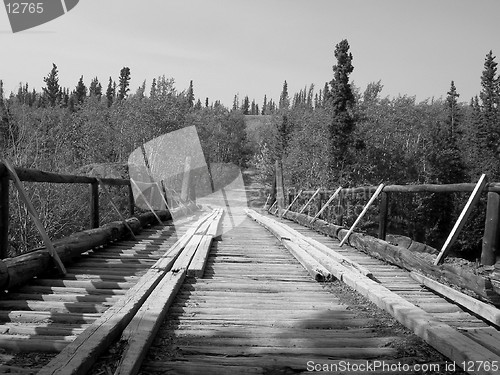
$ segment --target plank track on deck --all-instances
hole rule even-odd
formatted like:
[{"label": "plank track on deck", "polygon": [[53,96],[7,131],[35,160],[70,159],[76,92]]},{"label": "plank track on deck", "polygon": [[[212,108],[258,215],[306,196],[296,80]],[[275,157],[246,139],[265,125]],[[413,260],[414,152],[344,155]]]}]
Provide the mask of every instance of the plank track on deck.
[{"label": "plank track on deck", "polygon": [[376,319],[359,318],[353,310],[339,302],[338,298],[312,279],[298,262],[279,242],[272,234],[246,216],[243,223],[236,228],[222,235],[222,241],[213,242],[204,279],[188,278],[181,289],[142,367],[142,373],[208,374],[285,373],[306,372],[308,360],[317,363],[333,363],[347,359],[354,363],[363,363],[367,360],[386,360],[390,362],[405,362],[412,358],[401,358],[393,344],[399,339],[398,334],[390,330],[380,330]]}]

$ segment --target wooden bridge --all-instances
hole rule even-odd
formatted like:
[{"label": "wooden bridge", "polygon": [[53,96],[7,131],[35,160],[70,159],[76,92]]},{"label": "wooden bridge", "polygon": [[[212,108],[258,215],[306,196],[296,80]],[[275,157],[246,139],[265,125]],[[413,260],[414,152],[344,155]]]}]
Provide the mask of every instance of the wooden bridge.
[{"label": "wooden bridge", "polygon": [[[44,249],[3,260],[0,265],[0,281],[3,291],[0,300],[0,373],[79,374],[290,374],[315,372],[338,373],[447,373],[496,374],[500,365],[500,317],[494,280],[461,274],[459,279],[450,265],[427,264],[405,248],[328,223],[317,216],[326,199],[309,216],[303,205],[285,206],[283,192],[279,191],[277,204],[264,211],[258,185],[247,185],[248,202],[240,207],[214,207],[210,205],[186,203],[167,212],[156,212],[97,228],[98,189],[105,184],[127,185],[127,180],[100,180],[90,177],[63,176],[37,171],[14,169],[19,180],[90,184],[93,229],[50,243],[55,255]],[[15,179],[0,163],[0,226],[3,254],[7,254],[8,186]],[[479,298],[472,297],[437,281],[438,272],[447,280],[466,280]],[[487,224],[485,237],[496,240],[491,224]],[[497,195],[498,183],[482,187]],[[488,219],[495,219],[493,204],[489,203]],[[474,185],[465,184],[457,187],[473,193]],[[65,267],[62,275],[54,257],[58,257]],[[171,219],[173,212],[183,217],[174,224]],[[485,258],[495,253],[486,245]],[[382,212],[387,200],[381,199]]]}]

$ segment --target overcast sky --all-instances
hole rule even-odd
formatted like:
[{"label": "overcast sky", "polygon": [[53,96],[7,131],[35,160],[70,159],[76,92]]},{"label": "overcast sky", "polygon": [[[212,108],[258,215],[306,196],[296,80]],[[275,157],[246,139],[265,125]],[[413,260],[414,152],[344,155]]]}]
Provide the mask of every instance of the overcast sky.
[{"label": "overcast sky", "polygon": [[146,79],[148,92],[152,79],[161,75],[174,78],[178,89],[185,90],[193,79],[196,98],[212,101],[218,99],[230,107],[235,93],[242,98],[247,95],[261,105],[264,95],[277,100],[286,79],[291,95],[312,82],[318,90],[331,79],[335,45],[346,38],[352,49],[354,70],[350,79],[363,90],[369,82],[381,80],[384,87],[382,96],[415,95],[419,101],[428,98],[445,96],[453,79],[463,102],[480,92],[480,78],[486,54],[491,50],[500,55],[500,0],[196,0],[80,0],[79,4],[64,16],[33,29],[12,34],[5,11],[0,9],[0,77],[7,92],[16,91],[20,82],[28,82],[31,88],[41,89],[45,77],[54,63],[58,66],[61,85],[73,89],[82,74],[87,87],[93,77],[98,77],[105,87],[110,76],[117,80],[121,67],[130,66],[132,93]]}]

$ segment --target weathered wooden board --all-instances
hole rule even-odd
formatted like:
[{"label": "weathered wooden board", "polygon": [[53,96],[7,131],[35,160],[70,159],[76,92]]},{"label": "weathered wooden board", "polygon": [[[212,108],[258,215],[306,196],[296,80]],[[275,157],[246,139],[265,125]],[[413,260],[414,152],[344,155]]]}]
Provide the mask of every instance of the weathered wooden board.
[{"label": "weathered wooden board", "polygon": [[[349,269],[339,263],[336,267],[331,268],[326,265],[330,272],[380,307],[392,314],[399,322],[411,329],[418,335],[445,355],[457,363],[477,360],[500,361],[500,354],[487,350],[480,344],[465,336],[451,326],[444,323],[423,309],[416,306],[380,284]],[[430,310],[434,309],[442,313],[457,313],[455,305],[434,305],[429,306]],[[482,373],[493,375],[494,371],[483,369]],[[409,286],[401,286],[402,289],[410,289]],[[390,289],[399,289],[396,285]]]},{"label": "weathered wooden board", "polygon": [[203,277],[211,245],[214,237],[210,233],[202,237],[194,255],[188,267],[187,274],[189,276],[199,277]]},{"label": "weathered wooden board", "polygon": [[485,303],[438,282],[427,277],[414,272],[412,272],[411,276],[420,283],[466,308],[500,327],[500,309]]},{"label": "weathered wooden board", "polygon": [[172,268],[181,252],[187,245],[200,225],[205,221],[208,215],[205,215],[174,244],[127,292],[122,298],[107,310],[80,335],[70,344],[65,349],[38,373],[42,375],[55,374],[85,374],[90,368],[99,355],[119,336],[167,272]]},{"label": "weathered wooden board", "polygon": [[121,342],[125,344],[120,361],[115,371],[115,375],[133,375],[137,374],[144,358],[163,320],[168,309],[172,303],[183,281],[186,274],[185,268],[178,272],[170,272],[164,277],[139,310],[123,332],[121,338]]}]

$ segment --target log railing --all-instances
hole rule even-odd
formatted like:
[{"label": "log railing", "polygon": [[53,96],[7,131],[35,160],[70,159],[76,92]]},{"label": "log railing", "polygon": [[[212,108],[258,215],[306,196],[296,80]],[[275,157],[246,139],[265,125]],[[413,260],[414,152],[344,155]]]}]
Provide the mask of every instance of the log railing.
[{"label": "log railing", "polygon": [[[500,257],[500,183],[496,182],[491,182],[486,184],[482,192],[487,194],[487,204],[481,256],[481,264],[486,265],[491,265],[495,264],[497,255]],[[457,184],[449,184],[389,185],[384,186],[378,198],[379,210],[378,237],[385,241],[387,231],[389,202],[393,193],[442,193],[473,192],[476,184],[472,183],[461,183]],[[364,187],[346,188],[342,188],[338,196],[341,201],[345,200],[350,195],[363,194],[370,196],[377,188],[377,186],[362,186]],[[325,189],[321,189],[320,193],[316,195],[318,212],[329,197],[336,191],[335,190]],[[318,190],[301,190],[301,197],[306,199],[316,193]],[[296,194],[288,192],[288,202],[292,202]],[[288,209],[292,211],[301,208],[297,206]],[[278,204],[278,208],[285,209],[285,207]],[[279,180],[276,185],[280,184]],[[274,203],[272,199],[270,203]]]},{"label": "log railing", "polygon": [[[99,228],[99,182],[111,186],[128,186],[129,198],[129,204],[128,204],[130,216],[134,215],[134,209],[135,205],[130,180],[126,179],[115,179],[107,178],[99,179],[94,177],[71,175],[59,174],[32,169],[20,168],[14,168],[18,176],[21,181],[30,182],[58,183],[67,184],[88,184],[90,187],[90,197],[89,201],[90,213],[90,228]],[[9,189],[11,177],[7,170],[6,166],[0,161],[0,259],[8,258],[9,250],[9,243],[8,239],[9,227]]]}]

